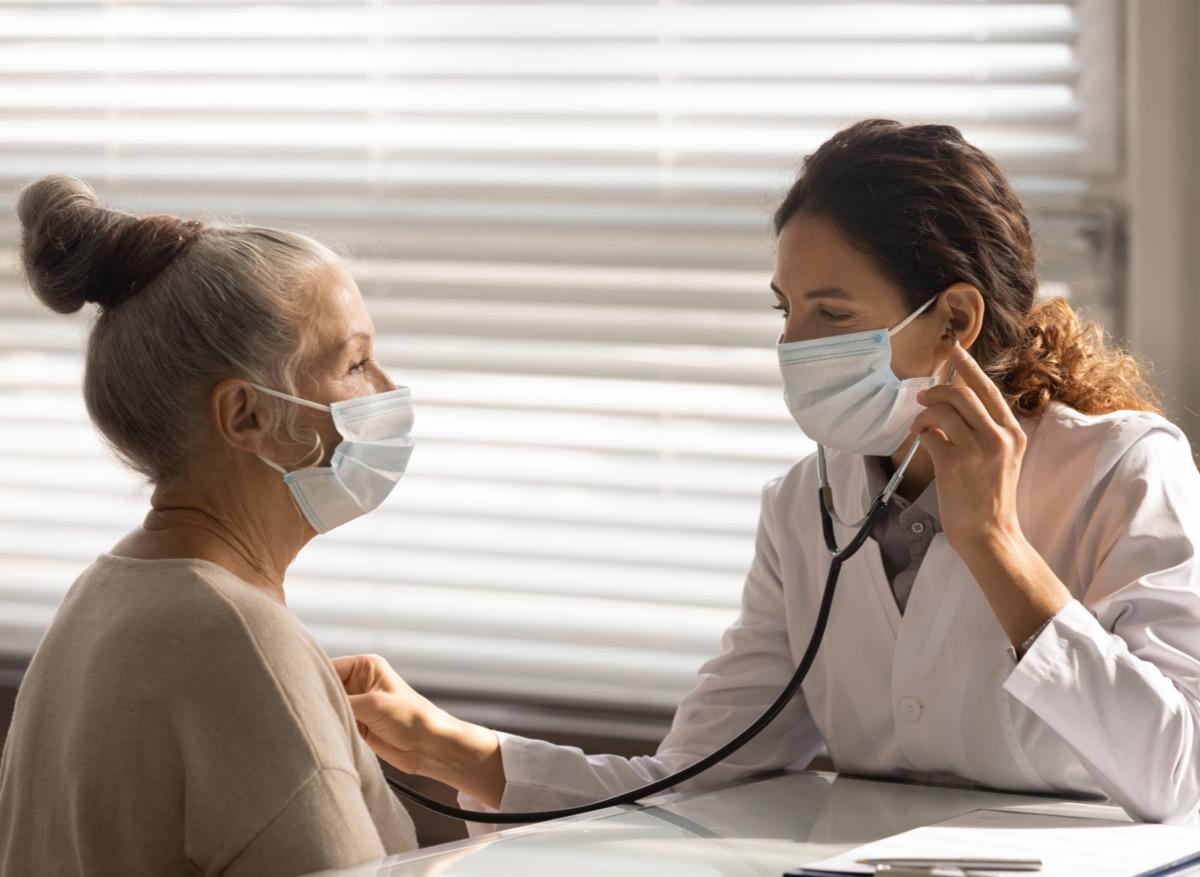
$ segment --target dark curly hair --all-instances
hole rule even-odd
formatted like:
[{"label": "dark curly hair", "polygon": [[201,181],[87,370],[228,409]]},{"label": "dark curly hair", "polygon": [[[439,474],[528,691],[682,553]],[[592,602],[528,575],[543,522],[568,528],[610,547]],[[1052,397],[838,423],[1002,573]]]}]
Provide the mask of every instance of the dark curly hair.
[{"label": "dark curly hair", "polygon": [[955,127],[944,125],[906,125],[891,120],[864,120],[839,132],[806,158],[800,175],[774,215],[776,234],[798,212],[830,220],[854,244],[869,255],[884,275],[901,288],[911,311],[936,293],[959,281],[976,286],[986,303],[981,332],[971,349],[975,359],[1002,391],[1015,413],[1025,416],[1039,415],[1053,399],[1086,414],[1100,414],[1123,409],[1161,412],[1161,404],[1132,354],[1108,347],[1104,330],[1093,321],[1084,326],[1065,298],[1038,299],[1034,244],[1025,210],[1002,171],[988,155],[967,142]]}]

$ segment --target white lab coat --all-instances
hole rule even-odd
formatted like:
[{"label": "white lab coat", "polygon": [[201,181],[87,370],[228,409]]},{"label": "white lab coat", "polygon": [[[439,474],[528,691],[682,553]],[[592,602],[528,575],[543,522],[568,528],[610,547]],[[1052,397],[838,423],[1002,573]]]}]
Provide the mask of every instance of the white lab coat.
[{"label": "white lab coat", "polygon": [[[933,779],[952,777],[1005,790],[1108,796],[1136,818],[1148,821],[1193,821],[1200,804],[1200,481],[1185,434],[1159,415],[1126,411],[1091,417],[1054,402],[1039,419],[1020,419],[1028,438],[1018,489],[1017,512],[1023,533],[1076,598],[1057,615],[1019,662],[972,574],[941,533],[934,537],[922,562],[904,616],[900,616],[872,538],[844,565],[825,640],[799,696],[753,742],[690,784],[721,781],[765,769],[805,766],[824,744],[841,773]],[[791,676],[809,638],[830,560],[821,536],[815,455],[765,487],[755,557],[744,587],[740,614],[723,635],[721,653],[704,664],[656,755],[629,759],[500,734],[506,781],[503,810],[544,809],[591,801],[659,778],[713,751],[757,717]],[[831,451],[827,457],[836,510],[846,521],[861,518],[870,501],[863,457]],[[854,531],[835,523],[839,544],[847,544]]]}]

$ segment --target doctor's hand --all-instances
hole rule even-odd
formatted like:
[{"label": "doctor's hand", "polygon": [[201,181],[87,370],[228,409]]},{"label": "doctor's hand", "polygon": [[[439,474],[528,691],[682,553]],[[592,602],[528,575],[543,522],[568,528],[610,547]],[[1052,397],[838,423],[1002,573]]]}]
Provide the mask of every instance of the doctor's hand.
[{"label": "doctor's hand", "polygon": [[934,466],[939,512],[944,534],[981,587],[995,615],[1017,653],[1074,597],[1022,532],[1016,510],[1017,489],[1027,436],[999,390],[962,346],[956,344],[949,357],[964,385],[936,386],[918,393],[917,399],[928,407],[913,420],[912,432],[920,435]]},{"label": "doctor's hand", "polygon": [[946,538],[960,555],[990,541],[1018,538],[1020,531],[1016,510],[1017,487],[1027,437],[1000,391],[967,351],[956,342],[948,358],[964,385],[935,386],[921,392],[916,399],[928,407],[914,419],[911,432],[921,436],[922,446],[928,451],[934,467],[940,519]]},{"label": "doctor's hand", "polygon": [[455,718],[412,689],[383,658],[376,654],[333,658],[332,664],[348,696],[360,734],[376,755],[403,772],[430,777],[453,787],[494,808],[499,806],[505,782],[498,739],[494,731]]}]

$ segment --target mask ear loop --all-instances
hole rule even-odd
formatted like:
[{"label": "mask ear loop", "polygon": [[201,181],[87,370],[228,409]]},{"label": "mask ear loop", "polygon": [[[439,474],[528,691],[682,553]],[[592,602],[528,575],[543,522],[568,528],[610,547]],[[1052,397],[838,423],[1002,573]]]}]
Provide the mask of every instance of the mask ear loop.
[{"label": "mask ear loop", "polygon": [[256,389],[269,395],[302,405],[324,412],[332,412],[331,406],[315,402],[268,388],[255,383],[247,381],[248,384]]},{"label": "mask ear loop", "polygon": [[[332,410],[330,406],[308,400],[268,388],[253,382],[247,381],[249,385],[266,394],[302,405],[324,412],[331,412]],[[255,454],[258,458],[280,474],[285,476],[289,474],[285,468],[260,454]]]},{"label": "mask ear loop", "polygon": [[931,305],[937,298],[940,292],[931,297],[923,304],[894,327],[888,330],[889,336],[895,335],[915,319]]},{"label": "mask ear loop", "polygon": [[256,454],[255,456],[280,474],[285,476],[290,473],[285,468],[271,460],[260,454]]},{"label": "mask ear loop", "polygon": [[[303,513],[293,494],[292,507],[302,531],[304,526],[312,526]],[[261,455],[255,454],[257,458],[285,477],[285,482],[289,472],[278,464]]]}]

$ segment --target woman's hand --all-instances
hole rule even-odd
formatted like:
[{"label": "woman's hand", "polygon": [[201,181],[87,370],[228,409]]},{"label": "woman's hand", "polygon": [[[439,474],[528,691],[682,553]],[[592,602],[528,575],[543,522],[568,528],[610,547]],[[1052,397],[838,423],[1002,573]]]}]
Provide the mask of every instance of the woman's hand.
[{"label": "woman's hand", "polygon": [[375,754],[403,772],[427,776],[451,786],[494,808],[499,806],[505,782],[498,739],[493,731],[455,718],[412,689],[383,658],[376,654],[334,658],[332,664],[348,696],[360,733]]},{"label": "woman's hand", "polygon": [[919,435],[933,462],[940,520],[947,539],[974,576],[1013,646],[1018,649],[1073,598],[1070,592],[1022,533],[1016,510],[1016,498],[1027,436],[1000,392],[975,361],[957,342],[949,358],[966,386],[938,386],[922,391],[916,398],[928,407],[913,420],[912,432]]},{"label": "woman's hand", "polygon": [[956,341],[949,359],[966,386],[940,385],[922,391],[916,399],[928,407],[914,419],[910,432],[919,435],[933,462],[941,524],[948,542],[962,554],[989,540],[1013,537],[1021,532],[1016,511],[1016,494],[1027,437],[1003,396],[970,355]]}]

